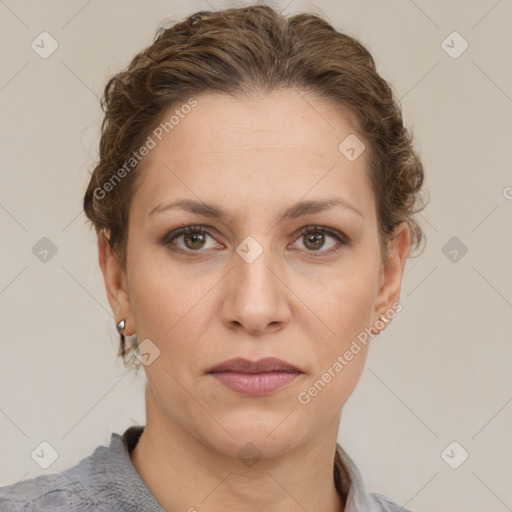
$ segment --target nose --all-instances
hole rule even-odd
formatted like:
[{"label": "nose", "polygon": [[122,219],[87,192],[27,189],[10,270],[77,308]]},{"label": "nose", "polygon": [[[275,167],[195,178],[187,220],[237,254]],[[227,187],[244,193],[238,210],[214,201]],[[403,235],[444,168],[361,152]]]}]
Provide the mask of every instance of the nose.
[{"label": "nose", "polygon": [[224,298],[221,311],[221,321],[228,329],[241,329],[252,335],[264,335],[283,329],[290,319],[291,314],[287,298],[290,292],[286,285],[284,272],[272,255],[270,248],[265,248],[256,260],[250,262],[246,261],[236,253],[233,255],[234,261],[234,267],[226,277]]}]

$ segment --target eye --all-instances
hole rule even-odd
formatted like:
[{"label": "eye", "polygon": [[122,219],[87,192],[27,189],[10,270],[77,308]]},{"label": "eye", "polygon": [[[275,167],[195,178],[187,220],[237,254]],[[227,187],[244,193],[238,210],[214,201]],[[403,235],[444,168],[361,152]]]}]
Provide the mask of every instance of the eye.
[{"label": "eye", "polygon": [[348,245],[348,239],[340,232],[336,230],[322,226],[310,226],[303,228],[300,232],[300,236],[295,243],[301,242],[306,251],[310,252],[317,252],[322,254],[320,255],[331,254],[338,251],[343,246]]},{"label": "eye", "polygon": [[[218,247],[218,244],[209,232],[209,230],[202,226],[187,226],[168,233],[161,241],[162,245],[170,246],[171,250],[178,250],[192,252],[199,252],[203,249],[209,249]],[[212,240],[209,245],[207,243],[209,238]]]},{"label": "eye", "polygon": [[[194,226],[190,225],[175,230],[165,235],[161,240],[161,244],[168,247],[173,251],[193,253],[203,252],[202,249],[213,249],[223,247],[215,239],[207,228],[203,226]],[[318,253],[322,256],[337,252],[342,246],[349,245],[349,241],[345,235],[336,230],[322,226],[308,226],[301,229],[295,243],[301,242],[304,250],[310,253]]]}]

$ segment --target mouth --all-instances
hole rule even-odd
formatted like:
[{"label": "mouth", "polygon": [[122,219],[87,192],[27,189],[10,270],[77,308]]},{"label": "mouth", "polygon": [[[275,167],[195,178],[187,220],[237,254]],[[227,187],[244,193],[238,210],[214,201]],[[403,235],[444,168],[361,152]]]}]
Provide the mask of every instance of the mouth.
[{"label": "mouth", "polygon": [[244,395],[251,396],[260,396],[269,394],[290,384],[303,374],[301,370],[295,366],[276,358],[266,358],[255,362],[240,358],[226,361],[217,365],[207,372],[219,382],[231,390]]}]

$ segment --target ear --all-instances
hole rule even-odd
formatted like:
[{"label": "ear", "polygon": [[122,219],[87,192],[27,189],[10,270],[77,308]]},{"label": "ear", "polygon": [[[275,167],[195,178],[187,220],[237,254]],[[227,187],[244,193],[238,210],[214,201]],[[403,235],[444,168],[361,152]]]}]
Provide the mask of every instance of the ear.
[{"label": "ear", "polygon": [[[379,320],[380,316],[385,314],[389,309],[397,309],[393,305],[399,302],[404,268],[410,251],[410,233],[408,223],[402,222],[394,230],[392,239],[388,242],[388,256],[387,261],[382,267],[380,277],[380,287],[376,303],[375,314],[373,325]],[[381,323],[385,325],[382,330],[386,329],[389,319]]]},{"label": "ear", "polygon": [[108,299],[111,308],[114,314],[116,324],[121,320],[125,320],[125,328],[123,332],[124,336],[130,336],[136,332],[127,284],[126,274],[113,252],[103,229],[98,236],[98,253],[99,263],[102,271]]}]

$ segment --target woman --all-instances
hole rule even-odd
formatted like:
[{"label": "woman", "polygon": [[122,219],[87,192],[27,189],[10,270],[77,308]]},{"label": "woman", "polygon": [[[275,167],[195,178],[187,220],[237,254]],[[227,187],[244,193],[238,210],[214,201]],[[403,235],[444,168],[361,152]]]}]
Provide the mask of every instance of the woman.
[{"label": "woman", "polygon": [[337,31],[316,15],[303,14],[286,18],[266,5],[199,13],[158,33],[153,44],[135,57],[127,69],[113,77],[106,86],[99,160],[84,196],[84,210],[98,233],[99,260],[109,301],[120,333],[120,355],[137,369],[143,365],[146,375],[146,427],[133,426],[69,470],[25,481],[0,489],[0,510],[134,510],[157,511],[298,510],[339,512],[404,510],[396,501],[366,491],[357,467],[337,442],[342,407],[359,381],[370,342],[398,312],[403,269],[411,250],[419,246],[424,234],[415,220],[424,172],[389,85],[378,75],[372,56],[359,42]]}]

